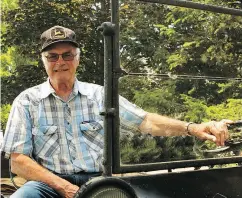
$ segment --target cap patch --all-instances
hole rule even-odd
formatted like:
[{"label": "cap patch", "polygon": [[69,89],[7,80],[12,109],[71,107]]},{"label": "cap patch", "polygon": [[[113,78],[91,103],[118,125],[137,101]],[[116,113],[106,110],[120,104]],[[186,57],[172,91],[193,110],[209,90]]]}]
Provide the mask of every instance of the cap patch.
[{"label": "cap patch", "polygon": [[66,34],[63,28],[60,28],[58,27],[51,30],[51,39],[62,39],[66,38]]}]

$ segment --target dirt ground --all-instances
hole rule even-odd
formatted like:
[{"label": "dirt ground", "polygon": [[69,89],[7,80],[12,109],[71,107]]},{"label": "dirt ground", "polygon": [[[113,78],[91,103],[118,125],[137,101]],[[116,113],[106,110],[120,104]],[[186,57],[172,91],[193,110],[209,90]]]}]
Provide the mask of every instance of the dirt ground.
[{"label": "dirt ground", "polygon": [[[5,195],[3,196],[5,197],[9,197],[6,195],[9,195],[16,191],[16,189],[13,184],[10,178],[9,171],[9,161],[1,156],[1,184],[1,194]],[[14,181],[18,187],[24,184],[25,182],[25,180],[19,177],[14,177]]]},{"label": "dirt ground", "polygon": [[[16,189],[13,184],[10,178],[1,178],[1,192],[5,197],[5,195],[9,195],[13,194],[16,190]],[[25,180],[22,178],[18,177],[14,177],[14,181],[16,185],[20,187],[21,186],[25,183]]]}]

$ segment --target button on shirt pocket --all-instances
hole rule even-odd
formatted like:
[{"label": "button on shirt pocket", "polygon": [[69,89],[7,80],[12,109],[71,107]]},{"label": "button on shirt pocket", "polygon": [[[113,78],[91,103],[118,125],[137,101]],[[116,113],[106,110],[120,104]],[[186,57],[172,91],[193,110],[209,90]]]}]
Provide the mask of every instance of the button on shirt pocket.
[{"label": "button on shirt pocket", "polygon": [[60,148],[58,142],[58,137],[57,128],[59,127],[55,126],[43,125],[44,126],[39,126],[35,128],[34,127],[32,132],[34,137],[34,151],[34,155],[37,157],[43,158],[44,157],[52,157],[55,155],[59,154],[60,150]]},{"label": "button on shirt pocket", "polygon": [[104,145],[104,139],[103,134],[104,136],[103,127],[103,121],[98,121],[100,122],[96,122],[84,123],[80,124],[80,128],[81,130],[82,136],[86,144],[87,148],[95,151],[99,153],[102,152]]}]

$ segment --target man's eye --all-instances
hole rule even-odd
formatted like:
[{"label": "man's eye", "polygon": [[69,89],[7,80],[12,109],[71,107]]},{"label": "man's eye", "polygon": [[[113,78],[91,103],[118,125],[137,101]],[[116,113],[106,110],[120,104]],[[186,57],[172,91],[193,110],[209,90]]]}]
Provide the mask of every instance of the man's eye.
[{"label": "man's eye", "polygon": [[63,54],[63,57],[68,57],[66,58],[71,57],[72,57],[72,54],[70,53],[66,53],[68,54]]},{"label": "man's eye", "polygon": [[51,54],[53,55],[49,55],[46,57],[51,58],[55,58],[59,55],[55,54]]}]

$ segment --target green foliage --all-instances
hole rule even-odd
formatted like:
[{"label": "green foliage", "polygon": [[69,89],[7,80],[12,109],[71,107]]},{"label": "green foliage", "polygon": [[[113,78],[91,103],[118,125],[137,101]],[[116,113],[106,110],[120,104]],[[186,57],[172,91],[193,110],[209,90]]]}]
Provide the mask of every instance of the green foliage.
[{"label": "green foliage", "polygon": [[184,105],[186,106],[187,110],[186,114],[184,118],[186,121],[191,122],[201,123],[206,115],[207,117],[206,111],[207,107],[205,102],[201,100],[195,99],[189,96],[182,94],[181,97],[182,97],[184,101]]},{"label": "green foliage", "polygon": [[[146,4],[129,1],[122,2],[120,4],[120,55],[122,68],[129,72],[165,73],[225,77],[231,78],[242,77],[241,69],[242,61],[241,51],[242,47],[242,23],[241,18],[232,16],[176,7],[153,4]],[[41,33],[48,28],[55,25],[60,25],[68,27],[76,31],[81,50],[81,65],[78,69],[77,76],[80,80],[99,84],[103,84],[103,36],[96,29],[105,21],[110,21],[110,1],[93,1],[89,0],[79,1],[75,0],[63,2],[31,0],[31,4],[28,0],[18,1],[3,0],[3,5],[1,37],[2,49],[1,61],[2,93],[2,104],[9,104],[21,91],[44,81],[46,77],[39,55],[39,38]],[[241,109],[242,88],[241,81],[223,81],[183,79],[172,80],[151,78],[132,78],[123,77],[120,81],[120,93],[146,110],[172,116],[188,121],[200,122],[209,120],[226,118],[235,119],[241,119]],[[130,142],[123,144],[122,158],[124,162],[131,163],[175,159],[189,159],[194,157],[193,148],[193,139],[177,137],[175,138],[166,138],[144,139],[135,138]],[[203,2],[214,4],[240,8],[236,1],[207,0]]]},{"label": "green foliage", "polygon": [[25,57],[22,55],[21,54],[21,50],[16,47],[9,47],[7,50],[7,52],[0,55],[1,66],[0,70],[1,72],[1,76],[7,76],[11,75],[11,73],[15,70],[17,66],[22,65],[37,65],[37,61],[32,60],[29,58]]},{"label": "green foliage", "polygon": [[132,141],[123,140],[121,143],[121,162],[124,164],[131,164],[142,163],[158,161],[161,151],[162,151],[161,148],[157,147],[155,139],[151,138],[147,138],[146,136],[142,136],[138,135],[133,138]]},{"label": "green foliage", "polygon": [[173,54],[167,59],[167,63],[171,66],[170,67],[171,70],[178,67],[179,66],[180,66],[187,63],[188,62],[186,58],[186,57],[181,54]]},{"label": "green foliage", "polygon": [[219,120],[226,119],[237,120],[241,120],[242,118],[242,99],[228,99],[226,102],[215,106],[211,106],[207,108],[207,114],[206,119],[209,120]]},{"label": "green foliage", "polygon": [[[217,14],[202,11],[183,8],[149,4],[139,4],[128,1],[122,4],[120,13],[121,23],[121,65],[126,71],[133,72],[142,72],[165,73],[171,72],[177,74],[201,75],[229,77],[242,77],[240,65],[241,59],[241,45],[242,41],[240,36],[242,27],[242,23],[239,17],[232,17],[229,15]],[[186,81],[179,80],[176,84],[176,95],[183,94],[188,94],[195,98],[204,100],[208,105],[219,104],[226,101],[229,98],[241,98],[241,88],[239,88],[239,82],[236,84],[225,81],[226,89],[222,94],[219,83],[207,80],[192,80]],[[214,1],[210,0],[205,3],[217,4],[232,7],[237,5],[219,1]]]},{"label": "green foliage", "polygon": [[241,81],[230,81],[227,83],[219,83],[218,86],[219,87],[218,94],[221,95],[222,95],[222,97],[227,99],[228,98],[241,99],[242,97],[242,85]]},{"label": "green foliage", "polygon": [[[233,17],[226,15],[219,15],[212,13],[184,8],[145,4],[134,4],[131,2],[125,3],[121,15],[121,64],[124,69],[129,72],[138,72],[167,73],[197,75],[206,76],[238,77],[242,76],[240,65],[241,59],[241,35],[242,24],[239,17]],[[215,106],[223,104],[230,98],[241,99],[241,82],[228,81],[218,82],[211,80],[176,80],[174,84],[169,87],[157,80],[146,78],[146,82],[141,83],[132,79],[126,80],[121,89],[132,101],[146,110],[177,117],[187,121],[199,122],[198,123],[212,119],[209,114],[209,109]],[[162,151],[164,159],[166,154],[168,160],[175,156],[183,156],[180,152],[180,148],[174,146],[174,142],[171,138],[165,139],[160,140],[168,149]],[[194,157],[193,144],[195,140],[191,140],[191,144],[186,147],[190,152],[187,156]],[[206,1],[206,3],[225,5],[226,3],[222,1]],[[142,84],[143,88],[138,87],[137,84]],[[223,117],[217,115],[218,118]]]},{"label": "green foliage", "polygon": [[11,105],[9,104],[4,104],[6,105],[1,105],[1,110],[0,114],[1,120],[1,129],[4,133],[6,126],[7,122],[9,113],[10,113]]},{"label": "green foliage", "polygon": [[98,84],[103,84],[103,37],[100,32],[98,32],[97,27],[100,26],[102,22],[106,21],[110,18],[109,13],[109,2],[102,1],[98,2],[90,1],[68,1],[64,3],[56,3],[53,1],[42,1],[34,0],[30,2],[25,0],[23,1],[19,1],[19,7],[3,12],[3,20],[7,25],[6,31],[2,36],[2,41],[3,47],[2,49],[6,51],[10,46],[18,46],[22,50],[20,54],[39,61],[38,65],[42,65],[39,54],[40,50],[40,36],[42,32],[54,25],[60,25],[74,29],[77,35],[77,40],[80,44],[81,52],[81,56],[80,63],[82,67],[78,67],[78,77],[82,79],[83,81],[94,82]]},{"label": "green foliage", "polygon": [[19,65],[15,69],[10,76],[2,76],[1,81],[2,86],[1,91],[1,100],[2,104],[11,104],[16,96],[21,92],[26,89],[30,87],[34,86],[43,82],[46,80],[46,74],[44,68],[33,65]]},{"label": "green foliage", "polygon": [[135,102],[135,99],[134,99],[136,92],[141,92],[146,89],[150,89],[151,86],[152,88],[152,81],[146,78],[141,77],[137,76],[139,77],[131,76],[133,77],[127,76],[125,76],[119,79],[119,94],[126,98],[127,99],[132,102]]},{"label": "green foliage", "polygon": [[18,7],[18,0],[2,0],[1,2],[1,6],[2,10],[7,11],[8,10],[12,10]]},{"label": "green foliage", "polygon": [[123,140],[121,142],[121,162],[125,164],[130,164],[145,163],[149,162],[150,163],[165,161],[179,160],[194,159],[195,157],[193,150],[193,139],[190,137],[158,137],[152,138],[146,135],[142,136],[143,135],[135,135],[131,141]]},{"label": "green foliage", "polygon": [[184,136],[186,137],[156,137],[157,144],[162,150],[163,151],[160,156],[160,161],[182,160],[190,159],[194,159],[195,157],[194,153],[193,152],[193,143],[194,145],[193,138],[192,138],[188,136]]},{"label": "green foliage", "polygon": [[158,114],[168,115],[172,115],[179,114],[182,110],[182,105],[177,102],[178,98],[174,96],[174,86],[169,86],[169,82],[168,85],[164,84],[161,88],[153,88],[140,91],[136,91],[134,96],[135,102],[136,104],[144,109],[149,112],[160,113]]},{"label": "green foliage", "polygon": [[[209,106],[205,108],[205,114],[202,120],[203,121],[208,121],[215,120],[219,121],[223,119],[228,119],[236,121],[237,120],[241,120],[242,118],[242,100],[240,99],[229,99],[224,103],[212,106]],[[216,147],[217,146],[213,143],[208,141],[202,141],[195,139],[194,150],[196,154],[197,158],[212,157],[227,157],[235,155],[231,152],[219,154],[206,154],[201,151],[209,149],[215,149]],[[233,140],[237,140],[241,141],[242,138],[241,133],[233,130],[230,130],[230,139]],[[201,102],[197,101],[198,105]],[[188,114],[190,114],[189,111]]]}]

